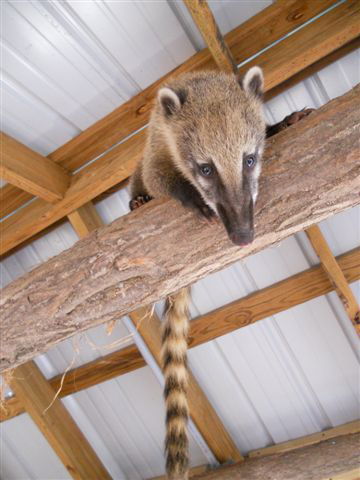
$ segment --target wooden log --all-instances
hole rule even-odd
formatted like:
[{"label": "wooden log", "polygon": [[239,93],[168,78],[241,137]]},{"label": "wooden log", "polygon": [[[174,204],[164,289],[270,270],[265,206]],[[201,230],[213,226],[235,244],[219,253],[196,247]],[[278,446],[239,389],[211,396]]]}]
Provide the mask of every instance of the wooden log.
[{"label": "wooden log", "polygon": [[8,369],[28,360],[65,338],[98,324],[117,318],[139,307],[148,305],[205,276],[287,237],[342,210],[360,203],[360,94],[360,84],[347,94],[332,101],[305,119],[270,139],[268,143],[256,212],[256,238],[252,244],[244,248],[238,248],[229,241],[221,224],[207,226],[192,212],[183,208],[174,200],[161,200],[153,201],[141,208],[92,233],[59,256],[55,257],[6,287],[2,292],[1,305],[2,321],[0,331],[2,340],[1,369]]},{"label": "wooden log", "polygon": [[[218,460],[222,463],[230,460],[239,461],[243,458],[200,386],[190,370],[189,371],[189,384],[188,389],[189,405],[192,418],[208,446]],[[155,315],[151,315],[144,322],[144,311],[141,309],[132,313],[131,317],[144,341],[160,367],[162,365],[160,353],[161,349],[161,322]],[[103,223],[97,212],[93,204],[90,202],[85,205],[68,216],[73,227],[81,239]]]},{"label": "wooden log", "polygon": [[0,176],[5,180],[19,188],[50,202],[55,202],[63,198],[66,191],[70,183],[70,176],[66,170],[49,159],[41,155],[4,133],[0,132],[0,142],[1,146],[0,155]]},{"label": "wooden log", "polygon": [[58,456],[72,477],[77,480],[110,480],[111,478],[109,474],[77,425],[59,398],[55,398],[55,392],[34,362],[28,362],[27,364],[19,366],[14,372],[11,378],[10,385],[20,399],[29,414]]},{"label": "wooden log", "polygon": [[[307,446],[314,445],[329,439],[360,432],[360,421],[358,420],[335,427],[324,430],[323,431],[308,435],[292,440],[278,444],[272,446],[250,451],[244,459],[262,457],[292,451]],[[209,472],[209,465],[201,465],[190,469],[189,474],[189,478],[198,478],[197,474]],[[346,478],[345,476],[338,479],[341,480],[358,480],[358,477],[352,477]],[[166,476],[162,476],[154,477],[150,480],[166,480]],[[334,480],[338,477],[332,477],[332,480]]]},{"label": "wooden log", "polygon": [[222,467],[194,477],[199,480],[241,480],[245,479],[258,480],[341,480],[358,480],[360,476],[360,434],[356,433],[327,440],[323,442],[284,453],[258,458],[252,458],[232,466]]},{"label": "wooden log", "polygon": [[[204,49],[122,105],[52,153],[49,158],[71,170],[78,168],[102,153],[122,139],[147,123],[155,92],[162,83],[171,77],[195,70],[215,68],[215,64],[208,49]],[[282,68],[281,76],[272,71],[272,76],[278,85],[296,73],[334,51],[354,38],[354,29],[359,23],[356,1],[349,5],[339,5],[336,9],[336,13],[329,12],[318,22],[308,25],[292,36],[291,47],[288,47],[288,38],[281,42],[276,51],[270,50],[257,57],[257,61],[264,69],[266,77],[268,66],[274,56],[280,56],[289,68],[288,58],[292,58],[291,69]],[[237,63],[242,62],[332,5],[334,0],[280,0],[269,6],[226,35],[225,39]],[[0,194],[3,199],[1,211],[1,216],[7,215],[31,198],[14,187],[4,187]],[[333,39],[318,49],[312,39],[322,31],[322,39],[329,37]],[[134,166],[133,161],[123,180],[132,173]],[[310,50],[297,47],[306,43]],[[287,52],[286,56],[282,55],[283,48]],[[336,31],[336,39],[332,33]],[[339,25],[341,30],[339,35]]]},{"label": "wooden log", "polygon": [[[256,292],[197,318],[191,322],[189,341],[189,348],[194,347],[251,324],[305,302],[331,292],[334,288],[328,279],[321,266],[316,266]],[[58,390],[62,381],[61,397],[77,392],[145,366],[145,362],[135,345],[131,345],[68,371],[64,379],[62,373],[49,380],[54,390]],[[353,251],[343,254],[336,259],[346,278],[349,283],[360,279],[360,247]],[[0,421],[7,420],[24,412],[23,408],[17,397],[12,397],[4,402],[0,411]]]}]

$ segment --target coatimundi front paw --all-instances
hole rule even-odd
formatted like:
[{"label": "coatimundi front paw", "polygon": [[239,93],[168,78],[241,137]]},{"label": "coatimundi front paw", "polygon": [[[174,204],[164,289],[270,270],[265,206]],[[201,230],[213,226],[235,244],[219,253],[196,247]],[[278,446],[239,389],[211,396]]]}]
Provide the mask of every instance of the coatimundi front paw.
[{"label": "coatimundi front paw", "polygon": [[136,196],[134,199],[130,200],[129,205],[130,210],[132,211],[140,207],[154,198],[148,195],[138,195],[140,196]]},{"label": "coatimundi front paw", "polygon": [[296,111],[287,116],[280,122],[276,124],[271,126],[267,126],[266,132],[266,136],[269,137],[274,135],[296,123],[316,110],[312,108],[305,108],[299,111]]},{"label": "coatimundi front paw", "polygon": [[296,123],[314,111],[316,110],[312,108],[305,108],[300,111],[296,111],[289,115],[283,120],[284,125],[284,129]]}]

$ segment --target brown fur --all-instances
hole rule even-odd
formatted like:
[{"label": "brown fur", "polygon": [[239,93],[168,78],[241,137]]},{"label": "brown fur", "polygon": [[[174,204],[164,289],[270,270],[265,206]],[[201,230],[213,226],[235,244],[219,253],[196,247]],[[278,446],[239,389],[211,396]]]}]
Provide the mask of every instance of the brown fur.
[{"label": "brown fur", "polygon": [[[265,124],[262,112],[261,94],[263,81],[261,71],[255,68],[240,82],[236,76],[215,72],[200,72],[180,77],[158,92],[158,100],[151,117],[143,159],[131,179],[130,185],[132,198],[131,208],[136,208],[151,197],[173,196],[185,205],[195,209],[208,218],[218,213],[233,242],[238,244],[249,243],[253,236],[253,206],[255,202],[265,136]],[[163,336],[163,370],[165,379],[166,425],[166,468],[169,480],[183,480],[187,478],[188,464],[188,440],[187,435],[188,407],[186,395],[187,387],[187,362],[186,357],[187,343],[189,291],[183,289],[167,299],[166,318]],[[246,168],[246,162],[249,155],[256,158],[255,168]],[[208,179],[202,170],[205,164],[210,166],[213,173]]]}]

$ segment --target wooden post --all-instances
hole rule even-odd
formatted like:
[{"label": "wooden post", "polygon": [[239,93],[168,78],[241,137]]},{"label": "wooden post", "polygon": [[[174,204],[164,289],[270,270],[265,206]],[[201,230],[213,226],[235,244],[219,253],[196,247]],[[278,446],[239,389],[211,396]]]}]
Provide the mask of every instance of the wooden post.
[{"label": "wooden post", "polygon": [[55,392],[34,362],[29,362],[16,368],[11,377],[10,385],[33,420],[41,431],[72,477],[77,480],[110,480],[111,478],[109,474],[61,401],[55,397]]}]

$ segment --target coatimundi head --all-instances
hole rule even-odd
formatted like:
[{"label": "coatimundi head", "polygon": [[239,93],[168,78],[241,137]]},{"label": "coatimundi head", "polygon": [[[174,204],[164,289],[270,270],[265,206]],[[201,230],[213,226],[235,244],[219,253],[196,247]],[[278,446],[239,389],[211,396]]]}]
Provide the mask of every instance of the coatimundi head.
[{"label": "coatimundi head", "polygon": [[262,108],[263,76],[260,67],[252,67],[241,80],[234,75],[215,72],[202,72],[183,76],[159,90],[155,118],[157,125],[163,133],[174,158],[175,165],[199,192],[207,205],[213,209],[221,219],[233,243],[240,245],[251,243],[254,237],[254,206],[258,192],[258,181],[261,169],[261,158],[263,153],[266,127]]}]

